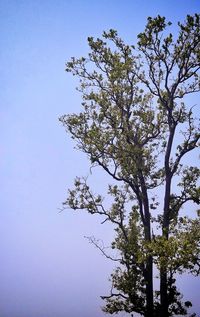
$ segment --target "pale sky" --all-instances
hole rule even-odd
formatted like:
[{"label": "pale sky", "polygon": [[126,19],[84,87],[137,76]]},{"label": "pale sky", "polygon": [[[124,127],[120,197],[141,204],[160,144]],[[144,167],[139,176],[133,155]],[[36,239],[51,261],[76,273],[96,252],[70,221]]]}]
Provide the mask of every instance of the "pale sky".
[{"label": "pale sky", "polygon": [[[0,221],[0,317],[104,317],[100,307],[103,303],[99,296],[108,294],[110,285],[108,279],[113,267],[83,236],[94,236],[109,241],[112,236],[112,228],[108,225],[100,225],[100,219],[90,216],[83,212],[77,214],[69,210],[59,213],[59,209],[66,196],[67,189],[73,184],[74,177],[88,174],[88,163],[85,156],[73,149],[74,145],[58,121],[59,115],[79,111],[81,100],[75,89],[76,81],[64,71],[66,62],[72,56],[80,57],[88,52],[87,43],[87,36],[100,36],[103,30],[116,29],[125,40],[135,44],[137,34],[143,30],[148,16],[164,15],[173,22],[184,19],[187,14],[199,13],[200,0],[170,0],[166,1],[156,0],[68,0],[43,0],[0,0],[0,103],[1,124],[0,129],[0,157],[1,185],[0,200],[1,204]],[[200,315],[200,306],[198,302],[198,281],[188,277],[179,281],[189,299],[193,299],[196,310]],[[105,177],[99,172],[93,178],[95,186],[100,187]]]}]

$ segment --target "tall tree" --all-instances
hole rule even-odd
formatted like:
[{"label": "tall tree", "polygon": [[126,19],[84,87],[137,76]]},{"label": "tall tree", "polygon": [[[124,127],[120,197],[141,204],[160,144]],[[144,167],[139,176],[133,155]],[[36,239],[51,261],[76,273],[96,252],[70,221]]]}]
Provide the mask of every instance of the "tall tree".
[{"label": "tall tree", "polygon": [[[101,195],[94,194],[85,178],[76,178],[74,188],[70,190],[64,205],[76,210],[85,209],[91,214],[98,214],[104,217],[103,222],[108,221],[115,225],[115,238],[111,246],[116,252],[116,257],[106,253],[103,247],[94,238],[90,239],[107,257],[119,263],[116,269],[111,276],[112,286],[110,294],[102,297],[106,302],[104,311],[112,314],[121,311],[131,313],[136,312],[146,317],[181,315],[186,315],[188,307],[192,305],[190,301],[182,302],[182,296],[176,288],[176,276],[186,271],[197,276],[200,271],[200,223],[197,209],[197,217],[192,210],[183,215],[181,210],[184,206],[191,210],[200,203],[200,189],[198,182],[200,171],[197,166],[186,165],[186,156],[191,157],[198,146],[200,131],[194,110],[186,96],[200,91],[200,14],[192,16],[188,15],[184,23],[178,23],[179,30],[176,37],[166,31],[171,25],[164,17],[148,18],[144,32],[138,35],[138,42],[136,47],[125,44],[114,29],[103,33],[102,38],[88,37],[90,52],[86,58],[72,59],[66,66],[66,70],[79,78],[83,110],[80,114],[64,115],[59,119],[76,142],[78,149],[87,154],[92,166],[99,166],[112,178],[112,183],[108,185],[108,201]],[[154,265],[159,273],[160,285],[159,290],[153,287],[153,271]],[[187,204],[190,200],[194,205]]]}]

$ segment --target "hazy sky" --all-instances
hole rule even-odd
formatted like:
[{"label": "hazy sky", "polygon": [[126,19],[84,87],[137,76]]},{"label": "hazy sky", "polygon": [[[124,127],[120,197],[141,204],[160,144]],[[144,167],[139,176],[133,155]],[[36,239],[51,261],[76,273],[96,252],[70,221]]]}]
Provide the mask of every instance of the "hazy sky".
[{"label": "hazy sky", "polygon": [[[0,134],[1,185],[0,198],[1,203],[0,218],[0,317],[103,317],[100,307],[102,303],[98,296],[108,294],[109,288],[108,276],[112,269],[112,264],[102,257],[95,248],[84,239],[84,235],[94,235],[107,241],[112,237],[112,231],[109,225],[100,226],[100,220],[83,212],[76,214],[72,211],[58,212],[66,196],[66,191],[76,175],[88,175],[88,164],[84,155],[73,150],[73,144],[58,121],[59,115],[78,111],[81,99],[75,90],[76,81],[64,71],[66,61],[72,56],[81,56],[87,53],[87,36],[100,36],[102,31],[111,28],[117,29],[122,37],[135,44],[137,32],[143,31],[147,16],[164,15],[172,21],[184,20],[185,14],[199,12],[200,6],[199,0],[170,0],[166,1],[156,0],[78,0],[63,1],[13,0],[0,0],[0,113],[1,117]],[[197,280],[185,278],[185,293],[191,295],[199,312]],[[100,186],[103,176],[99,172],[93,181]]]}]

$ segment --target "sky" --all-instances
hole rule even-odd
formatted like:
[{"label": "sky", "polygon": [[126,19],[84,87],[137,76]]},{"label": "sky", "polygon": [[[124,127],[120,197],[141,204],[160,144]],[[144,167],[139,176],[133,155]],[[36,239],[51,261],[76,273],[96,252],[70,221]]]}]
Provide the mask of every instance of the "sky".
[{"label": "sky", "polygon": [[[83,236],[94,236],[104,239],[105,243],[112,238],[112,228],[108,225],[101,225],[99,218],[93,217],[83,212],[76,213],[69,210],[62,212],[58,211],[66,197],[67,189],[71,186],[76,175],[87,175],[89,166],[86,157],[74,149],[74,144],[65,132],[58,119],[61,114],[79,112],[81,100],[75,88],[77,83],[65,70],[65,63],[72,56],[82,56],[88,53],[87,36],[100,36],[103,30],[116,29],[124,39],[136,43],[136,35],[143,30],[148,16],[164,15],[173,22],[184,19],[185,15],[199,12],[200,6],[199,0],[170,0],[166,1],[156,0],[98,0],[54,0],[0,0],[0,115],[1,119],[0,132],[0,205],[0,317],[103,317],[101,295],[108,294],[110,285],[108,279],[114,265],[104,258]],[[198,281],[187,277],[179,282],[188,296],[193,299],[196,310],[200,315],[200,305],[198,301]],[[102,173],[96,172],[93,183],[100,187],[104,179]],[[122,312],[121,317],[126,316]]]}]

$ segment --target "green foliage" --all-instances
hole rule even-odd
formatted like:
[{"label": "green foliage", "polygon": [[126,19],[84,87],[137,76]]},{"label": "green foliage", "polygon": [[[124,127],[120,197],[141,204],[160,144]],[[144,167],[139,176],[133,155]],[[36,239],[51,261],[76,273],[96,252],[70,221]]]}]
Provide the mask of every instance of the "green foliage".
[{"label": "green foliage", "polygon": [[[184,165],[184,157],[193,153],[199,145],[200,130],[192,109],[185,104],[184,96],[200,91],[200,79],[199,75],[200,63],[200,15],[186,16],[186,22],[178,24],[179,32],[176,38],[166,30],[172,25],[163,17],[149,18],[144,32],[139,34],[137,47],[125,44],[114,29],[103,33],[102,38],[88,37],[90,51],[87,57],[77,59],[73,58],[66,64],[66,70],[80,79],[79,91],[82,95],[82,113],[62,116],[60,120],[76,142],[78,148],[87,155],[93,167],[100,166],[111,178],[114,184],[108,186],[107,194],[109,198],[109,204],[100,194],[94,195],[85,178],[76,178],[74,189],[70,190],[64,206],[75,210],[84,209],[91,214],[98,214],[115,226],[115,238],[110,247],[117,252],[117,258],[108,255],[102,246],[92,240],[96,247],[101,250],[106,257],[119,263],[111,277],[112,285],[110,295],[101,297],[106,301],[104,311],[111,314],[121,311],[136,312],[147,317],[185,315],[191,305],[190,301],[183,302],[182,297],[175,284],[177,274],[182,274],[186,271],[196,275],[200,273],[200,225],[199,218],[191,217],[190,211],[186,217],[180,214],[182,207],[188,208],[186,203],[200,204],[200,188],[198,183],[200,172],[198,167]],[[160,290],[153,290],[153,265],[160,274]],[[163,190],[163,197],[157,197],[158,186]]]}]

